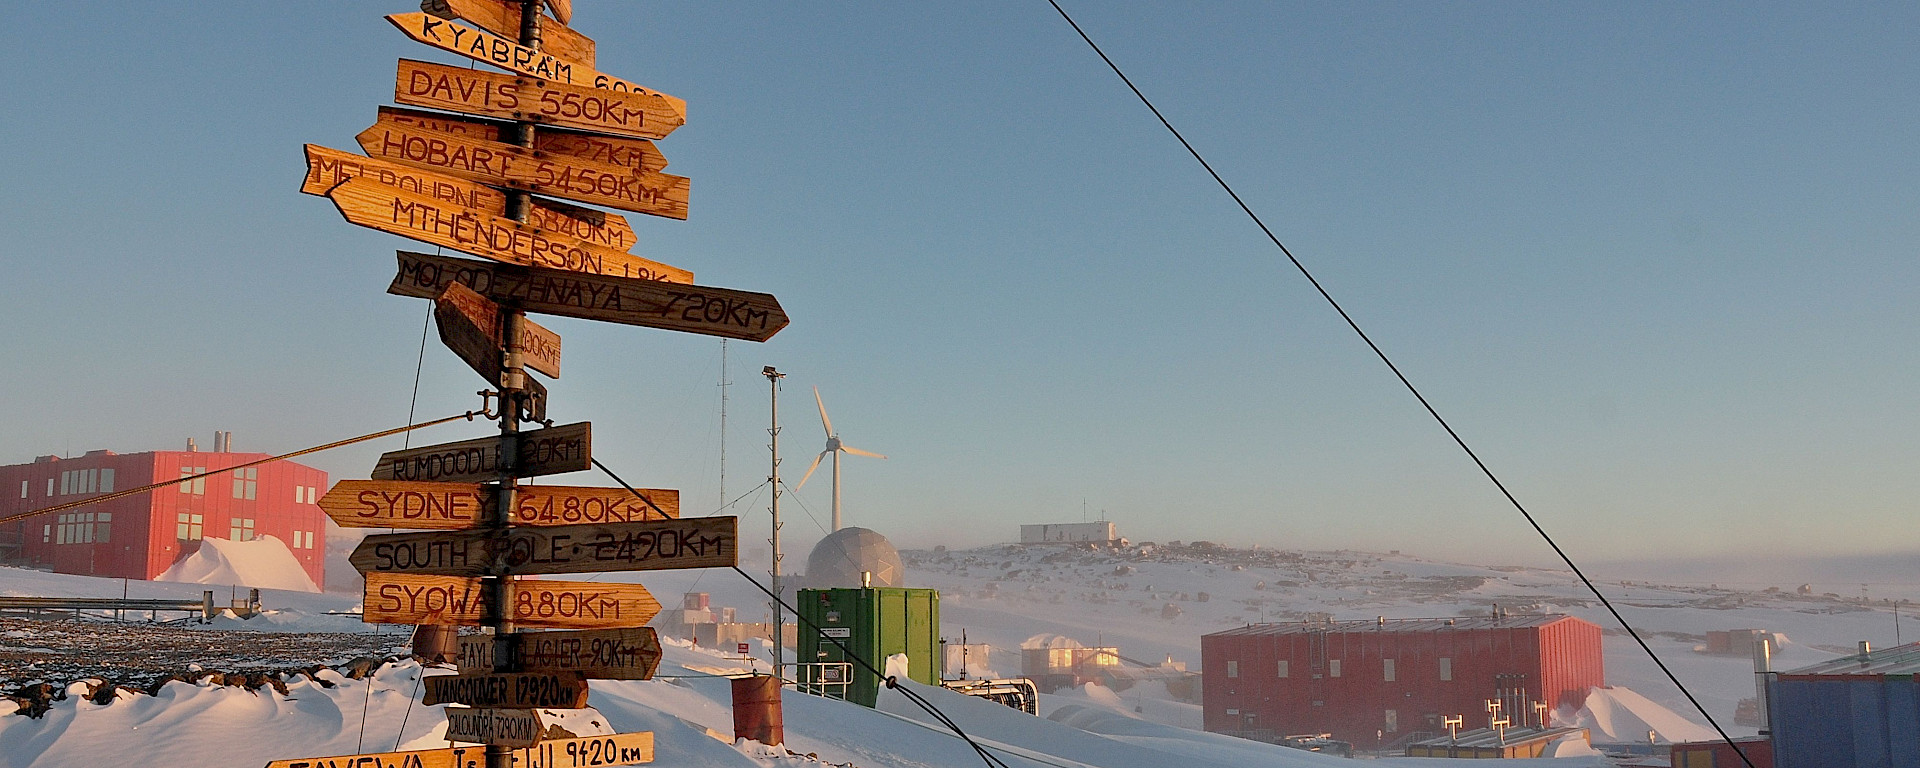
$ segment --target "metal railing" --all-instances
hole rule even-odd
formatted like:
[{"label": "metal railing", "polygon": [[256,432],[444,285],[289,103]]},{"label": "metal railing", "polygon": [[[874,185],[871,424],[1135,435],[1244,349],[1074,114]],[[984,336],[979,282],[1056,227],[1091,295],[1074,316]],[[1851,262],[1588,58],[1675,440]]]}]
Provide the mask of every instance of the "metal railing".
[{"label": "metal railing", "polygon": [[847,700],[852,680],[852,664],[848,662],[818,662],[814,663],[800,663],[788,665],[792,672],[796,690],[821,697]]},{"label": "metal railing", "polygon": [[156,620],[158,612],[182,612],[208,622],[222,610],[230,609],[242,617],[249,617],[259,610],[259,589],[251,590],[246,601],[232,600],[229,605],[217,605],[211,590],[203,591],[201,600],[175,599],[60,597],[28,597],[0,596],[0,612],[27,613],[41,614],[56,611],[71,611],[77,617],[84,611],[113,611],[118,615],[122,611],[149,612]]}]

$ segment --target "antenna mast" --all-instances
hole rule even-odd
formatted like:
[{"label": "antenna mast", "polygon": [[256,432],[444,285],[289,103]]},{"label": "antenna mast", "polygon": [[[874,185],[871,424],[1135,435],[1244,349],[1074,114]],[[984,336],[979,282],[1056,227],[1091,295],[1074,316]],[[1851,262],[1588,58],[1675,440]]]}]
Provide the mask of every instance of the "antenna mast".
[{"label": "antenna mast", "polygon": [[780,430],[778,418],[778,402],[779,380],[785,376],[771,366],[764,366],[762,373],[770,383],[770,472],[769,481],[772,491],[770,509],[772,562],[771,575],[772,591],[776,597],[772,602],[772,623],[773,671],[775,679],[783,679],[783,610],[781,602],[781,562],[779,502],[781,493],[778,439]]}]

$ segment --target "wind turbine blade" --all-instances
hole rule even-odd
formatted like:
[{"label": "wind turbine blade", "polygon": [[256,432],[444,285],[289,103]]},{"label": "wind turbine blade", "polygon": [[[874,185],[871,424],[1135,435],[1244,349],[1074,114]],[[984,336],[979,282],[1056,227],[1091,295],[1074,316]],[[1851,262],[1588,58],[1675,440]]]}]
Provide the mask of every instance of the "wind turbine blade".
[{"label": "wind turbine blade", "polygon": [[804,474],[802,479],[799,484],[795,487],[796,491],[804,487],[807,481],[818,467],[822,459],[828,455],[831,451],[824,451],[817,455]]},{"label": "wind turbine blade", "polygon": [[832,437],[834,432],[822,401],[817,386],[813,388],[825,432],[828,437]]},{"label": "wind turbine blade", "polygon": [[855,455],[883,459],[887,459],[887,456],[847,446],[843,443],[840,447],[840,450]]}]

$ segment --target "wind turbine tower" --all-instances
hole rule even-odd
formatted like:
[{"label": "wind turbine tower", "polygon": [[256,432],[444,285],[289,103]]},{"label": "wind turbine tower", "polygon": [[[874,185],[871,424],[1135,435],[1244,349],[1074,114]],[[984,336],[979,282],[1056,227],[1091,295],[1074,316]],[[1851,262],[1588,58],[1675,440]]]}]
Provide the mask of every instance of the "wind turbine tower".
[{"label": "wind turbine tower", "polygon": [[886,460],[887,456],[848,446],[843,443],[831,423],[816,385],[814,391],[827,441],[825,448],[812,462],[795,490],[801,489],[819,465],[822,459],[832,455],[832,531],[839,531],[842,527],[840,478],[840,464],[839,455],[843,453]]}]

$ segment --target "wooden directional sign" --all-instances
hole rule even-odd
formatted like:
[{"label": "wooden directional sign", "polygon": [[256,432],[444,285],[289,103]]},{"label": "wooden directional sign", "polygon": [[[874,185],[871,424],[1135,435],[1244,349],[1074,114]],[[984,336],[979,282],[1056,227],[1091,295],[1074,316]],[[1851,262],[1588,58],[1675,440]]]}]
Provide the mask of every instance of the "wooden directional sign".
[{"label": "wooden directional sign", "polygon": [[[369,176],[385,184],[456,206],[505,217],[505,195],[492,187],[414,167],[310,144],[305,146],[308,170],[301,187],[303,193],[323,197],[340,182],[356,176]],[[528,224],[542,230],[567,234],[595,244],[625,252],[636,243],[635,233],[622,216],[539,197],[530,197]],[[543,141],[593,154],[588,157],[618,158],[632,163],[638,158],[626,147],[600,147],[597,142],[564,143],[565,136],[549,137],[545,132],[536,139],[537,146]]]},{"label": "wooden directional sign", "polygon": [[[463,19],[497,35],[518,40],[521,21],[521,9],[519,3],[502,0],[422,0],[420,7],[423,12],[444,19]],[[591,68],[596,64],[596,46],[593,40],[566,26],[564,21],[560,24],[541,24],[541,46],[543,51]]]},{"label": "wooden directional sign", "polygon": [[596,274],[685,283],[692,283],[692,272],[599,246],[562,233],[545,231],[526,224],[474,210],[455,207],[426,196],[410,193],[363,176],[345,180],[327,193],[343,216],[351,223],[512,264],[545,267]]},{"label": "wooden directional sign", "polygon": [[409,37],[424,44],[507,69],[536,77],[617,92],[631,92],[658,95],[666,99],[683,119],[686,112],[685,101],[593,70],[547,53],[525,47],[497,35],[420,13],[392,14],[386,18]]},{"label": "wooden directional sign", "polygon": [[[534,147],[536,152],[572,156],[582,160],[629,168],[644,174],[660,171],[667,167],[668,161],[655,144],[649,140],[606,135],[547,127],[536,132]],[[409,126],[433,132],[452,134],[489,142],[503,142],[509,122],[396,107],[382,106],[377,109],[377,123]]]},{"label": "wooden directional sign", "polygon": [[664,138],[685,121],[662,96],[637,93],[621,93],[522,75],[503,74],[402,59],[398,63],[394,100],[402,104],[647,139]]},{"label": "wooden directional sign", "polygon": [[448,724],[446,735],[447,741],[516,747],[529,747],[539,742],[545,730],[537,712],[531,709],[469,708],[449,708],[444,711]]},{"label": "wooden directional sign", "polygon": [[572,14],[571,0],[547,0],[545,7],[555,20],[564,25],[570,23]]},{"label": "wooden directional sign", "polygon": [[[461,530],[485,526],[493,505],[493,492],[480,484],[365,480],[338,481],[317,503],[341,527]],[[639,489],[660,511],[623,488],[530,485],[518,487],[512,525],[544,526],[679,518],[680,491],[668,489]]]},{"label": "wooden directional sign", "polygon": [[514,361],[525,367],[556,379],[560,377],[561,339],[557,334],[523,317],[518,324],[518,333],[511,338],[503,338],[507,351]]},{"label": "wooden directional sign", "polygon": [[[653,677],[662,653],[655,630],[648,626],[617,629],[558,632],[527,632],[505,635],[513,645],[513,657],[520,670],[529,672],[552,671],[577,672],[590,679],[644,680]],[[468,636],[461,638],[458,662],[462,673],[491,671],[494,667],[494,636]]]},{"label": "wooden directional sign", "polygon": [[370,527],[412,529],[468,529],[485,525],[491,508],[491,494],[475,483],[449,483],[363,480],[345,480],[338,482],[318,500],[318,505],[335,523],[343,527],[365,528]]},{"label": "wooden directional sign", "polygon": [[374,535],[365,537],[348,559],[361,573],[404,573],[467,576],[489,575],[497,562],[502,560],[509,573],[524,575],[726,567],[738,564],[737,518],[728,516],[619,523],[513,528],[504,531],[474,530]]},{"label": "wooden directional sign", "polygon": [[503,216],[505,211],[505,195],[497,190],[465,180],[413,167],[307,143],[305,150],[307,169],[300,192],[323,197],[336,186],[347,179],[364,176],[372,178],[383,184],[435,199],[456,206]]},{"label": "wooden directional sign", "polygon": [[[651,763],[654,759],[654,732],[634,732],[596,736],[545,740],[526,748],[513,750],[512,756],[514,768],[593,768]],[[484,768],[484,749],[476,746],[456,746],[444,749],[280,760],[267,763],[265,768]],[[450,736],[454,713],[466,711],[449,707]]]},{"label": "wooden directional sign", "polygon": [[[512,619],[518,626],[560,629],[601,629],[643,626],[660,612],[662,606],[643,586],[635,584],[523,579],[514,581]],[[483,596],[479,578],[370,573],[365,575],[363,620],[368,623],[482,626]]]},{"label": "wooden directional sign", "polygon": [[680,491],[667,489],[637,489],[647,500],[642,500],[623,488],[560,486],[520,486],[515,497],[516,506],[512,516],[512,525],[543,526],[629,522],[680,518]]},{"label": "wooden directional sign", "polygon": [[592,276],[550,269],[506,267],[412,252],[398,252],[399,271],[387,290],[390,294],[433,299],[449,282],[461,282],[496,301],[509,302],[526,311],[754,341],[766,341],[789,323],[776,298],[768,294],[702,286],[682,286],[651,281]]},{"label": "wooden directional sign", "polygon": [[690,179],[663,173],[634,173],[630,167],[610,165],[571,156],[547,155],[514,145],[378,122],[355,138],[368,156],[429,169],[460,178],[629,211],[677,219],[687,219],[690,196]]},{"label": "wooden directional sign", "polygon": [[589,694],[587,681],[577,673],[493,673],[466,675],[435,676],[423,678],[425,693],[421,704],[428,706],[451,703],[465,704],[474,707],[507,708],[584,708]]},{"label": "wooden directional sign", "polygon": [[[303,758],[271,761],[264,768],[483,768],[485,764],[484,748],[476,746],[428,750]],[[527,768],[526,764],[516,764],[516,768]]]},{"label": "wooden directional sign", "polygon": [[635,732],[598,736],[551,740],[514,752],[514,768],[593,768],[651,763],[654,759],[654,732]]},{"label": "wooden directional sign", "polygon": [[[371,479],[443,482],[484,482],[498,479],[502,470],[499,437],[486,437],[470,440],[384,453],[371,474]],[[591,467],[591,428],[589,423],[581,422],[519,433],[517,454],[512,464],[515,477],[530,477],[586,470]]]},{"label": "wooden directional sign", "polygon": [[522,317],[518,334],[510,345],[502,337],[500,306],[462,285],[454,284],[435,299],[435,317],[441,340],[493,386],[500,386],[504,363],[516,363],[556,378],[560,370],[561,341],[560,336]]}]

